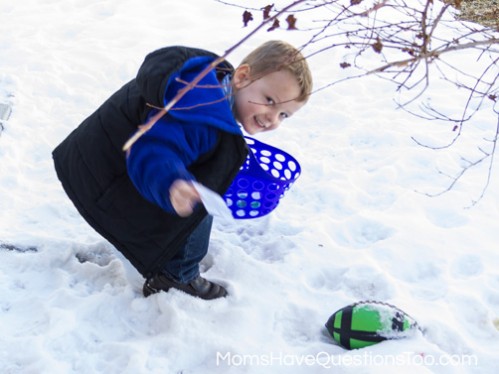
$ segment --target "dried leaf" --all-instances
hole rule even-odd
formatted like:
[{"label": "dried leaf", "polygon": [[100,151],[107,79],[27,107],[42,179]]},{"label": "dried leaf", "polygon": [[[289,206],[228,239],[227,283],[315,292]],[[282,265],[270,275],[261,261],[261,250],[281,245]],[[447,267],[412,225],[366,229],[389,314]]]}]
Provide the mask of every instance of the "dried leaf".
[{"label": "dried leaf", "polygon": [[363,0],[350,0],[350,3],[353,7],[353,5],[357,5],[361,3]]},{"label": "dried leaf", "polygon": [[351,67],[351,64],[346,62],[342,62],[341,64],[340,62],[340,67],[343,69]]},{"label": "dried leaf", "polygon": [[381,53],[383,46],[383,45],[380,39],[378,38],[376,42],[372,45],[372,47],[376,53]]},{"label": "dried leaf", "polygon": [[296,25],[297,20],[295,16],[293,15],[289,15],[286,19],[288,26],[287,30],[297,30]]},{"label": "dried leaf", "polygon": [[270,18],[270,13],[272,9],[274,6],[274,4],[270,4],[272,5],[268,5],[263,8],[263,19],[265,20],[269,18]]},{"label": "dried leaf", "polygon": [[267,30],[269,32],[274,30],[280,27],[280,23],[278,19],[276,18],[273,23],[271,27]]},{"label": "dried leaf", "polygon": [[402,48],[402,51],[407,53],[411,56],[414,57],[416,55],[416,51],[412,48]]},{"label": "dried leaf", "polygon": [[253,16],[251,12],[247,11],[244,11],[243,15],[243,19],[244,27],[246,27],[247,26],[249,22],[253,20]]},{"label": "dried leaf", "polygon": [[458,9],[462,8],[461,7],[461,4],[462,0],[444,0],[442,1],[446,4],[449,4],[453,6]]}]

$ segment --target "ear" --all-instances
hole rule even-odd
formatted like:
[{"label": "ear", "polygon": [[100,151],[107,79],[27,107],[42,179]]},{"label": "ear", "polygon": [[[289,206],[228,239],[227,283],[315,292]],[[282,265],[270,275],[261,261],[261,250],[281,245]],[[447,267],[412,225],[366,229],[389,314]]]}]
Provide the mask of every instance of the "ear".
[{"label": "ear", "polygon": [[250,66],[247,64],[243,64],[236,68],[236,69],[233,75],[233,84],[236,89],[240,89],[246,86],[251,82],[250,75]]}]

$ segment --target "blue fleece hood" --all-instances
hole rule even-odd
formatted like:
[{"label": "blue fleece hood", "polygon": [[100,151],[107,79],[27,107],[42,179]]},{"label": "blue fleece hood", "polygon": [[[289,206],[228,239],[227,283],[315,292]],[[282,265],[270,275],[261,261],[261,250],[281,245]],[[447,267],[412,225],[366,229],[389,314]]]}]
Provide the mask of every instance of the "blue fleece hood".
[{"label": "blue fleece hood", "polygon": [[[231,110],[230,101],[216,75],[215,69],[212,69],[195,87],[187,92],[166,115],[180,122],[184,122],[205,124],[233,134],[242,134],[240,127],[237,123]],[[189,83],[215,59],[209,56],[200,56],[191,58],[185,62],[181,69],[171,75],[165,89],[164,106],[173,99],[179,90],[185,87]]]}]

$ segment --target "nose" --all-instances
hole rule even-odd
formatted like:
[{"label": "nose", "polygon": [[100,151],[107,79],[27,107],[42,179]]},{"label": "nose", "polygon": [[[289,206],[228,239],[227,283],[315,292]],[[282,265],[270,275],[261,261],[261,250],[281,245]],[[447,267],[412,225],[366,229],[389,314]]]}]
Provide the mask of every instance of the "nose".
[{"label": "nose", "polygon": [[275,109],[271,110],[267,113],[267,120],[269,124],[269,126],[267,127],[273,128],[277,127],[280,123],[281,121],[279,113],[279,111]]}]

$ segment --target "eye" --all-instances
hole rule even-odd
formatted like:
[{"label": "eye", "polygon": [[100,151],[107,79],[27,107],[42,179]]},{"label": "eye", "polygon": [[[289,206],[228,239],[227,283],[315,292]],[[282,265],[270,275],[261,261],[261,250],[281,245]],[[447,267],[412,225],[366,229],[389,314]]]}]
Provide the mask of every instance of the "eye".
[{"label": "eye", "polygon": [[274,105],[275,103],[275,101],[270,97],[266,97],[267,103],[269,105]]},{"label": "eye", "polygon": [[282,112],[281,112],[279,116],[280,116],[281,120],[283,120],[289,118],[289,114]]}]

